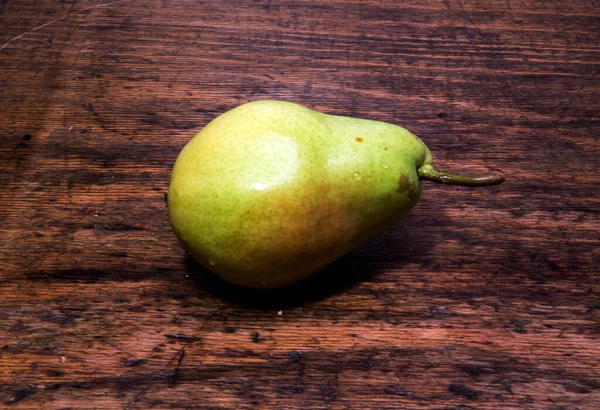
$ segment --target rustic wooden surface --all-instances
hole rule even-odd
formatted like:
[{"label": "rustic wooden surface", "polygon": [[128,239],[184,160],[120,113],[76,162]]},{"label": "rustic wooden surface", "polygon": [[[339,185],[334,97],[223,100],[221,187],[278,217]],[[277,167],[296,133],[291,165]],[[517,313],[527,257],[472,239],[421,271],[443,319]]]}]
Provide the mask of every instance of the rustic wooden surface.
[{"label": "rustic wooden surface", "polygon": [[[600,3],[595,0],[451,0],[371,1],[258,0],[36,1],[2,0],[0,12],[0,405],[9,408],[212,408],[496,409],[501,408],[600,409],[599,163],[600,107]],[[440,168],[467,173],[490,170],[506,175],[505,185],[477,190],[425,183],[423,199],[407,219],[306,282],[281,292],[260,294],[230,287],[210,276],[184,254],[168,224],[164,199],[172,164],[186,141],[213,117],[240,103],[267,98],[295,101],[323,111],[394,122],[412,130],[429,144]]]}]

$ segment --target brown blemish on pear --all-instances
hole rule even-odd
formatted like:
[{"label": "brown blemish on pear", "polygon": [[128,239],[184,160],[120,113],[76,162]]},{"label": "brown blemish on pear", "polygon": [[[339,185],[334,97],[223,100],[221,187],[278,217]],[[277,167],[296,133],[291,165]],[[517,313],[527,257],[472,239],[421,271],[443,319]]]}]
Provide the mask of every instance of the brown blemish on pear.
[{"label": "brown blemish on pear", "polygon": [[397,192],[398,192],[402,193],[407,191],[408,190],[412,190],[412,185],[407,175],[401,175],[399,179]]}]

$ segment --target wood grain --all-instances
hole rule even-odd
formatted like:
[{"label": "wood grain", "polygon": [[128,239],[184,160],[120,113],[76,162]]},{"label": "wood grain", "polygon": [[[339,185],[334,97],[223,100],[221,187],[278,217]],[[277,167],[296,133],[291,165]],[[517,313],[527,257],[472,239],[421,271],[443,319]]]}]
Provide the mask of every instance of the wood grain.
[{"label": "wood grain", "polygon": [[[7,408],[185,408],[522,409],[600,409],[599,197],[600,73],[599,1],[446,0],[440,1],[188,0],[24,2],[5,0],[0,3],[0,404]],[[461,173],[501,172],[508,180],[501,186],[478,190],[425,184],[422,201],[404,221],[301,284],[276,293],[257,293],[227,286],[204,271],[184,254],[169,227],[164,199],[173,162],[189,138],[215,116],[243,102],[267,98],[294,101],[325,112],[388,121],[407,127],[429,144],[439,168]]]}]

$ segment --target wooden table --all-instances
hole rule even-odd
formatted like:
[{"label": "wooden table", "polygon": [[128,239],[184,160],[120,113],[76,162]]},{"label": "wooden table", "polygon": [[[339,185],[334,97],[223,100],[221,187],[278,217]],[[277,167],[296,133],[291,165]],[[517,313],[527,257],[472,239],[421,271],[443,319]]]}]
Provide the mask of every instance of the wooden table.
[{"label": "wooden table", "polygon": [[[94,408],[203,408],[496,409],[503,408],[600,409],[599,165],[600,161],[600,4],[594,0],[369,1],[259,0],[36,1],[4,0],[0,6],[0,404],[7,408],[39,409]],[[469,174],[498,171],[508,179],[502,186],[477,189],[426,184],[421,202],[405,220],[309,280],[283,291],[263,294],[227,286],[197,266],[181,249],[168,223],[165,201],[171,167],[184,144],[211,119],[240,103],[262,99],[288,99],[325,112],[393,122],[411,129],[429,145],[439,168]]]}]

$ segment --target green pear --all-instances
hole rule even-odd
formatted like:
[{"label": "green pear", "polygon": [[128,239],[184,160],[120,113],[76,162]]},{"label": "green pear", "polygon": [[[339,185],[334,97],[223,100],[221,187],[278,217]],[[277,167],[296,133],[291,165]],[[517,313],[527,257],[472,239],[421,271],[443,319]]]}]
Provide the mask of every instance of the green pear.
[{"label": "green pear", "polygon": [[405,129],[388,123],[324,114],[293,103],[278,101],[258,101],[239,106],[214,119],[183,148],[174,165],[168,196],[169,220],[176,235],[187,251],[205,267],[231,283],[254,288],[278,288],[300,280],[328,265],[362,243],[390,227],[406,216],[418,201],[421,193],[420,179],[460,185],[491,185],[501,183],[504,178],[493,176],[474,178],[456,176],[434,170],[430,151],[420,139]]}]

